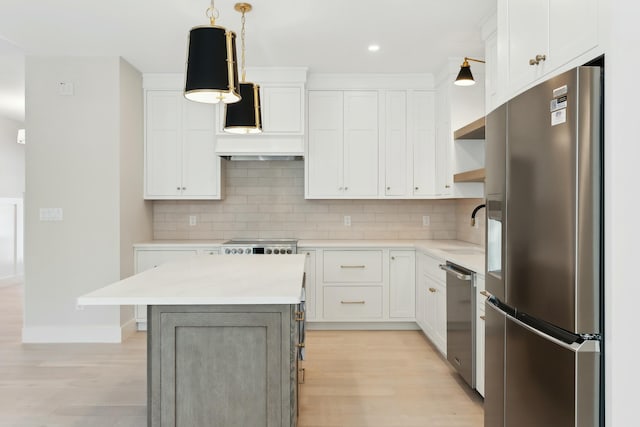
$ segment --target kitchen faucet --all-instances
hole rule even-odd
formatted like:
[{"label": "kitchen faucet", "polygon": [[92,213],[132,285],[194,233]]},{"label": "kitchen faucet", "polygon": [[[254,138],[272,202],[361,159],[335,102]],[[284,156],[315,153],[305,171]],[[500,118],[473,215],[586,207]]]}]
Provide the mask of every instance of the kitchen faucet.
[{"label": "kitchen faucet", "polygon": [[483,204],[476,206],[471,215],[471,226],[475,226],[475,221],[476,223],[475,217],[478,211],[483,208],[486,208],[486,204]]}]

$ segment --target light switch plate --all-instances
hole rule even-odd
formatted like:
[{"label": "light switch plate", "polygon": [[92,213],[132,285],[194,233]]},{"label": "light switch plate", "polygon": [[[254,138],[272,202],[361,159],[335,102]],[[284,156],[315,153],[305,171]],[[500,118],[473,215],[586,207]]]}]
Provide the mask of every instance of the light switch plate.
[{"label": "light switch plate", "polygon": [[40,208],[39,214],[40,216],[40,221],[63,221],[63,208]]}]

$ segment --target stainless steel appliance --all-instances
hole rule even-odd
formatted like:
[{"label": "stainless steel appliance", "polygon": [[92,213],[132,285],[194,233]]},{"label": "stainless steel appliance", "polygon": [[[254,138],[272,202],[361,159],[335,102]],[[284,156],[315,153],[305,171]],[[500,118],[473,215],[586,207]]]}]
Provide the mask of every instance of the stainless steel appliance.
[{"label": "stainless steel appliance", "polygon": [[273,255],[296,254],[297,250],[297,240],[291,239],[234,239],[223,243],[221,253],[225,255],[246,255],[257,254]]},{"label": "stainless steel appliance", "polygon": [[469,385],[475,389],[475,309],[476,305],[474,272],[452,263],[448,262],[439,267],[447,272],[446,284],[447,288],[447,359]]},{"label": "stainless steel appliance", "polygon": [[514,98],[488,116],[486,125],[487,145],[486,186],[488,207],[486,285],[489,296],[486,307],[485,427],[602,426],[602,363],[601,334],[603,330],[602,303],[603,226],[602,165],[602,75],[600,67],[579,67],[549,80]]}]

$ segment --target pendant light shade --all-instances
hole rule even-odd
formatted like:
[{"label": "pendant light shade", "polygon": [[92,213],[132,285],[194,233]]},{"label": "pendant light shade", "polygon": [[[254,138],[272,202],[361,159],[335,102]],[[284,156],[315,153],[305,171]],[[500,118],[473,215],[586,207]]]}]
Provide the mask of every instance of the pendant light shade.
[{"label": "pendant light shade", "polygon": [[475,84],[475,81],[471,72],[469,62],[467,61],[473,61],[483,63],[486,61],[465,57],[463,63],[454,83],[459,86],[470,86]]},{"label": "pendant light shade", "polygon": [[253,9],[250,3],[235,3],[234,9],[242,14],[241,22],[242,26],[241,35],[241,61],[242,79],[240,85],[241,100],[239,102],[225,106],[225,121],[223,130],[228,133],[241,134],[254,134],[262,132],[261,109],[259,87],[257,84],[245,81],[246,72],[245,69],[245,14]]},{"label": "pendant light shade", "polygon": [[240,93],[242,98],[240,102],[225,105],[225,120],[224,131],[229,133],[240,134],[247,134],[262,133],[261,107],[259,86],[257,84],[244,82],[240,84]]},{"label": "pendant light shade", "polygon": [[213,5],[207,10],[211,25],[198,26],[191,28],[189,35],[188,54],[184,97],[193,101],[205,103],[234,103],[240,100],[238,80],[237,58],[235,44],[235,33],[224,28],[214,25],[216,12]]}]

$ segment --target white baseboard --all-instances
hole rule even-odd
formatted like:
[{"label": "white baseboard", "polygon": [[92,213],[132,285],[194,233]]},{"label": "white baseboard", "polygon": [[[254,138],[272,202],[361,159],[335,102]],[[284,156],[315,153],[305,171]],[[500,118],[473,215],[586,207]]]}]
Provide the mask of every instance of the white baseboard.
[{"label": "white baseboard", "polygon": [[307,321],[305,324],[308,330],[419,330],[418,325],[414,322],[349,322]]},{"label": "white baseboard", "polygon": [[136,327],[135,321],[119,326],[87,325],[77,326],[44,326],[24,327],[22,331],[22,343],[119,343],[134,332]]}]

